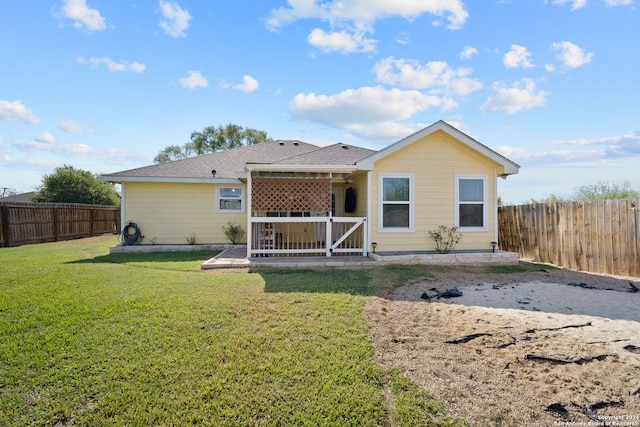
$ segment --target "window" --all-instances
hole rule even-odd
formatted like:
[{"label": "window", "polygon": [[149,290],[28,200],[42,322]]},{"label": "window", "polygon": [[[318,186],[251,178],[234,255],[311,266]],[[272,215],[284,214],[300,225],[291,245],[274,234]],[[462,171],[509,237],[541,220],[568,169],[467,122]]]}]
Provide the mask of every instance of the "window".
[{"label": "window", "polygon": [[488,211],[487,196],[487,175],[456,175],[455,180],[456,203],[455,218],[455,226],[462,231],[486,231],[487,227],[487,215]]},{"label": "window", "polygon": [[413,231],[413,174],[379,174],[379,213],[379,229],[382,231]]},{"label": "window", "polygon": [[217,212],[235,212],[240,213],[244,212],[244,198],[243,189],[240,187],[218,187],[217,196]]}]

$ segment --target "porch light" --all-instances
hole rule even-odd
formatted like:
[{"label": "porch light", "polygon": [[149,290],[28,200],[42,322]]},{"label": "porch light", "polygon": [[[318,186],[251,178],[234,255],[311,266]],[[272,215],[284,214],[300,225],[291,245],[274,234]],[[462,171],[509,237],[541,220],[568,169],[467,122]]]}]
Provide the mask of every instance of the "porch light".
[{"label": "porch light", "polygon": [[491,244],[492,248],[492,252],[495,253],[495,250],[498,244],[498,242],[494,241],[492,241]]},{"label": "porch light", "polygon": [[375,253],[376,252],[377,242],[372,242],[371,244],[373,249],[373,253]]}]

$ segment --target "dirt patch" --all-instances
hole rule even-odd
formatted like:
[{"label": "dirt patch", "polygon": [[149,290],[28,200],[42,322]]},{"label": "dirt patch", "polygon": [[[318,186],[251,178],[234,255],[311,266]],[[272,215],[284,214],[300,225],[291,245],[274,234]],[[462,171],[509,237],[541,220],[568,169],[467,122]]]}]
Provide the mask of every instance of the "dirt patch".
[{"label": "dirt patch", "polygon": [[[552,426],[567,422],[592,423],[598,418],[640,427],[640,292],[632,292],[640,285],[637,281],[561,270],[554,270],[509,274],[485,274],[480,269],[437,273],[435,279],[417,280],[397,289],[386,298],[370,298],[365,310],[379,363],[385,368],[398,368],[444,403],[452,415],[466,419],[473,426],[497,425],[506,426],[538,425]],[[463,297],[437,298],[444,291],[456,287],[462,292]]]}]

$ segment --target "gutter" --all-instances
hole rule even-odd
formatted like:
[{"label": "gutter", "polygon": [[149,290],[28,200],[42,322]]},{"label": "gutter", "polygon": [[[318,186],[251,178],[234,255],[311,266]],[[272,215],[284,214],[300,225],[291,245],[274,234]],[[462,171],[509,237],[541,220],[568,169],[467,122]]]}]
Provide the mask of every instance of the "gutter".
[{"label": "gutter", "polygon": [[100,177],[103,181],[115,183],[139,182],[154,183],[182,183],[205,184],[238,184],[242,183],[238,179],[232,178],[189,178],[167,177],[147,177],[125,176],[120,177],[116,176],[104,175]]}]

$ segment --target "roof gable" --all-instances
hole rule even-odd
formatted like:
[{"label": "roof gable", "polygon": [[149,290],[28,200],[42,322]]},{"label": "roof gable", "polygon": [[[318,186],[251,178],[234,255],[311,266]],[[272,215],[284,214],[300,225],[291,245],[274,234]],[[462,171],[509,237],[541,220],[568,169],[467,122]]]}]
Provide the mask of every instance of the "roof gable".
[{"label": "roof gable", "polygon": [[469,148],[496,163],[502,166],[503,170],[500,175],[505,175],[517,174],[520,166],[501,155],[445,122],[441,120],[411,135],[400,140],[393,144],[358,161],[357,165],[359,169],[372,170],[375,162],[409,146],[414,143],[432,134],[440,131],[447,134]]}]

